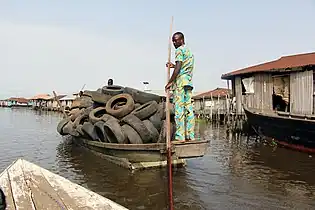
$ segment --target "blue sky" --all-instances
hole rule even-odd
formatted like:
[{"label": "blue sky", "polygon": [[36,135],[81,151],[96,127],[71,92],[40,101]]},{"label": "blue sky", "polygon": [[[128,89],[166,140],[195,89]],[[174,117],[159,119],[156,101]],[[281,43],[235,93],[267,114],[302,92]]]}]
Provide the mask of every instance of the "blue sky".
[{"label": "blue sky", "polygon": [[247,0],[231,1],[224,0],[218,1],[143,1],[69,0],[40,1],[30,0],[19,1],[15,0],[0,1],[0,89],[0,98],[12,96],[23,96],[28,97],[40,93],[50,93],[54,90],[60,93],[69,93],[80,90],[85,83],[87,89],[96,89],[105,84],[109,77],[113,77],[115,83],[138,88],[143,88],[142,81],[150,81],[150,89],[163,89],[166,75],[165,63],[167,59],[168,42],[170,18],[174,15],[174,30],[184,32],[187,44],[195,54],[196,62],[194,77],[195,90],[199,92],[226,86],[226,82],[220,79],[221,74],[251,65],[275,59],[283,55],[302,53],[315,51],[314,39],[315,1],[304,0],[251,1]]}]

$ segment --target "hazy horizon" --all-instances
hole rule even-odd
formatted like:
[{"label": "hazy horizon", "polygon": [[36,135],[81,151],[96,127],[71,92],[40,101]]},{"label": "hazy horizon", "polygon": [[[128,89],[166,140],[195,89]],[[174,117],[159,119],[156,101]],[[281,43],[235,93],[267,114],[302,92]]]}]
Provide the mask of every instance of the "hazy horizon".
[{"label": "hazy horizon", "polygon": [[182,31],[185,35],[187,44],[195,55],[196,61],[194,76],[194,82],[195,90],[199,92],[206,91],[219,87],[226,87],[226,81],[220,78],[221,74],[276,59],[286,55],[306,53],[315,51],[315,45],[311,44],[315,36],[315,28],[311,26],[315,16],[315,1],[307,0],[303,1],[286,0],[255,2],[247,0],[233,1],[199,1],[195,3],[191,1],[171,2],[162,0],[151,2],[140,0],[136,2],[124,1],[104,1],[97,0],[91,1],[75,0],[36,1],[32,0],[24,1],[11,0],[0,2],[0,69],[2,73],[0,80],[0,99],[12,97],[31,97],[38,94],[47,93],[52,94],[53,90],[61,94],[67,94],[79,91],[85,83],[85,89],[96,89],[106,84],[108,78],[113,78],[115,84],[143,89],[142,81],[148,81],[150,89],[159,90],[164,88],[166,73],[165,64],[167,57],[170,17],[174,16],[174,31]]}]

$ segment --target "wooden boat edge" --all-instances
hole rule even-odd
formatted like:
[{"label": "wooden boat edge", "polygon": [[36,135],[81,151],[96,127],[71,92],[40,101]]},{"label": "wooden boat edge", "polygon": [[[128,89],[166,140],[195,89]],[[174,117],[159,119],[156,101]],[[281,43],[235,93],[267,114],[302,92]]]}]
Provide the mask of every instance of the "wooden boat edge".
[{"label": "wooden boat edge", "polygon": [[[158,151],[163,150],[167,147],[165,143],[158,143],[138,144],[125,144],[109,143],[94,141],[89,140],[81,137],[77,137],[74,139],[78,139],[82,141],[86,144],[99,147],[110,149],[125,150],[135,150],[150,151],[154,151],[154,150]],[[210,140],[195,140],[197,141],[177,142],[173,141],[172,144],[173,147],[187,145],[201,145],[206,144],[210,142]]]},{"label": "wooden boat edge", "polygon": [[[88,206],[94,209],[108,209],[119,210],[123,210],[127,209],[119,204],[90,190],[63,177],[37,165],[28,161],[24,159],[19,158],[11,163],[8,167],[4,169],[0,176],[1,183],[7,183],[5,189],[1,188],[4,192],[7,198],[5,199],[13,200],[7,196],[12,192],[11,196],[15,195],[13,201],[14,201],[14,205],[7,203],[7,208],[10,209],[15,206],[18,208],[29,208],[25,206],[34,206],[35,204],[34,200],[30,199],[31,203],[24,203],[15,198],[20,198],[24,196],[28,197],[33,194],[32,189],[28,187],[23,189],[27,191],[20,191],[24,188],[18,184],[24,185],[32,180],[31,182],[37,181],[38,174],[48,182],[51,187],[51,192],[52,194],[56,193],[60,196],[59,192],[62,191],[68,196],[59,198],[63,200],[61,202],[67,207],[71,206],[77,202],[78,206],[76,207]],[[22,173],[21,182],[17,182],[12,173],[17,170],[18,169],[19,173]],[[68,199],[69,203],[63,203],[64,199]],[[46,191],[47,196],[50,197],[49,192]],[[17,187],[20,189],[15,193]],[[16,186],[13,189],[13,183]],[[41,182],[35,182],[38,184]]]}]

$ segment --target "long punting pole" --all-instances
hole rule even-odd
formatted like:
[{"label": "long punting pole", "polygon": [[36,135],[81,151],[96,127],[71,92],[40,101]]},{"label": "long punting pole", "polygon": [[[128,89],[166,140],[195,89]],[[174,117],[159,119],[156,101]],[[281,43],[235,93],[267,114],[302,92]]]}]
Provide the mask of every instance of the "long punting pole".
[{"label": "long punting pole", "polygon": [[[169,209],[172,210],[173,210],[173,197],[172,168],[172,160],[171,155],[172,157],[171,150],[171,141],[170,122],[170,111],[169,107],[170,103],[170,98],[169,89],[167,89],[166,92],[166,141],[167,155],[168,175],[168,187]],[[170,30],[169,42],[168,55],[168,62],[172,61],[171,60],[171,53],[172,37],[173,17],[173,15],[171,19]],[[167,69],[167,84],[170,78],[170,66],[168,66]]]}]

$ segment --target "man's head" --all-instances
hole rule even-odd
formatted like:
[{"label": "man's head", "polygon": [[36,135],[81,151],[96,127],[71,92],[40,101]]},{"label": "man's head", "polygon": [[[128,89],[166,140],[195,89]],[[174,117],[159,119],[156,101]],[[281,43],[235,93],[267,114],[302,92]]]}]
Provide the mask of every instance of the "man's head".
[{"label": "man's head", "polygon": [[172,39],[174,46],[176,49],[181,46],[185,44],[184,35],[182,32],[177,32],[173,34]]},{"label": "man's head", "polygon": [[109,79],[108,82],[108,86],[112,86],[113,84],[113,79]]}]

